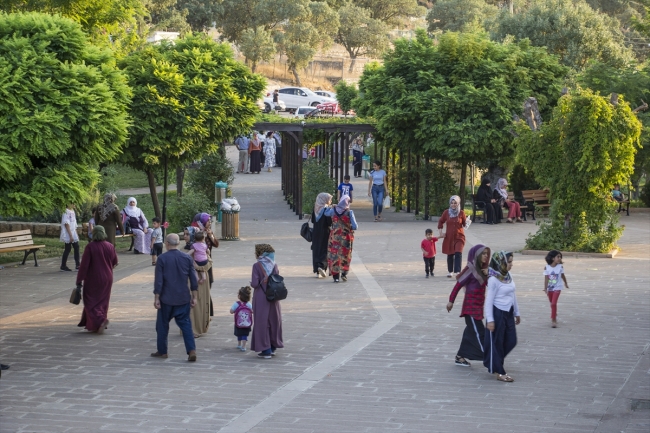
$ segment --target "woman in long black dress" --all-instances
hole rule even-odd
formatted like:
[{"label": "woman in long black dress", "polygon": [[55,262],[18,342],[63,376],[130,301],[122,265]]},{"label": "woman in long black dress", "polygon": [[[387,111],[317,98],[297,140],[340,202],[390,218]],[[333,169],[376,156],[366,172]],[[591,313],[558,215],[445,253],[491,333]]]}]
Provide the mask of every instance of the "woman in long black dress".
[{"label": "woman in long black dress", "polygon": [[327,253],[328,243],[332,218],[324,215],[325,210],[331,203],[332,195],[325,193],[320,193],[317,197],[311,218],[313,223],[312,244],[313,272],[320,278],[327,278]]},{"label": "woman in long black dress", "polygon": [[502,209],[498,200],[494,198],[490,180],[488,178],[484,178],[477,192],[477,201],[485,203],[485,208],[484,210],[486,218],[484,218],[484,222],[488,224],[497,224],[501,222],[502,216]]}]

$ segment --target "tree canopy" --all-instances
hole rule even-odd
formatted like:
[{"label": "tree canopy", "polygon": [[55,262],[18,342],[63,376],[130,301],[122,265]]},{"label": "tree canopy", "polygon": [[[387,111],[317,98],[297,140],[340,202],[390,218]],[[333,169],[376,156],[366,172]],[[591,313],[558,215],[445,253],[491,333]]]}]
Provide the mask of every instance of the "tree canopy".
[{"label": "tree canopy", "polygon": [[117,69],[111,52],[90,45],[80,25],[68,18],[38,13],[0,14],[0,172],[0,215],[23,216],[49,213],[55,209],[61,209],[70,203],[79,204],[85,200],[99,180],[98,164],[115,159],[127,138],[129,90],[124,75]]},{"label": "tree canopy", "polygon": [[384,52],[389,47],[388,28],[384,22],[372,18],[368,10],[352,4],[346,4],[338,10],[339,20],[340,24],[335,38],[336,42],[344,47],[353,61],[350,66],[350,71],[354,70],[354,60],[360,56],[375,56]]},{"label": "tree canopy", "polygon": [[642,125],[622,97],[614,105],[605,97],[594,94],[591,90],[578,88],[575,92],[563,96],[554,110],[551,121],[543,125],[539,131],[532,131],[526,126],[522,125],[518,128],[517,157],[534,167],[535,177],[542,186],[549,188],[552,200],[550,222],[542,224],[537,233],[527,239],[528,248],[543,250],[553,249],[573,251],[608,252],[615,244],[622,231],[617,224],[611,192],[615,184],[624,184],[632,173],[634,158]]},{"label": "tree canopy", "polygon": [[625,46],[624,38],[617,20],[594,10],[583,0],[534,0],[529,7],[519,14],[513,15],[503,9],[496,23],[493,36],[500,40],[509,35],[522,39],[528,38],[534,46],[547,47],[548,51],[559,56],[562,63],[576,69],[583,69],[590,60],[597,60],[615,66],[622,66],[633,58],[632,51]]},{"label": "tree canopy", "polygon": [[231,50],[226,44],[217,44],[203,35],[185,37],[172,44],[149,45],[142,50],[132,53],[120,63],[127,75],[134,94],[131,111],[134,122],[129,131],[129,139],[121,161],[147,173],[156,214],[160,214],[155,187],[154,172],[160,168],[166,157],[169,167],[175,167],[204,157],[217,151],[222,142],[250,129],[259,110],[256,103],[265,86],[264,78],[253,74],[243,65],[235,61]]},{"label": "tree canopy", "polygon": [[391,145],[403,149],[422,151],[430,157],[467,164],[484,160],[505,158],[513,154],[511,129],[513,114],[521,113],[524,100],[529,97],[536,97],[542,114],[548,114],[560,95],[562,81],[568,69],[559,64],[556,57],[548,54],[543,48],[532,47],[528,41],[503,44],[491,41],[485,35],[446,33],[441,36],[437,45],[421,30],[413,40],[399,40],[395,42],[395,49],[387,54],[383,66],[376,65],[367,67],[359,82],[360,97],[353,102],[358,115],[374,117],[377,121],[377,129],[382,138]]},{"label": "tree canopy", "polygon": [[499,11],[496,6],[487,4],[484,0],[438,0],[434,5],[427,15],[428,28],[429,32],[433,32],[437,30],[448,31],[474,31],[483,29],[485,21],[495,17]]}]

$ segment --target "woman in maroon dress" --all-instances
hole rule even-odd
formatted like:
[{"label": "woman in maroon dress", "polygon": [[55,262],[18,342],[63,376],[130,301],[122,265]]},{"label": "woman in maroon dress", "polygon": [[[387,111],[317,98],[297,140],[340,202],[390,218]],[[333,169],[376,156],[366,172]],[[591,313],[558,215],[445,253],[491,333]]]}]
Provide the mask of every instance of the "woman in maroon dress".
[{"label": "woman in maroon dress", "polygon": [[251,285],[254,289],[253,300],[253,326],[251,342],[251,350],[257,351],[260,358],[269,359],[274,356],[277,348],[283,348],[282,335],[282,319],[280,301],[269,302],[266,298],[267,281],[270,275],[279,273],[274,257],[275,250],[268,244],[255,244],[256,263],[253,265],[252,272]]},{"label": "woman in maroon dress", "polygon": [[[440,237],[444,237],[442,248],[442,252],[447,255],[448,278],[452,278],[461,271],[462,258],[462,254],[465,243],[464,227],[467,221],[464,211],[460,207],[460,199],[457,195],[450,197],[450,205],[449,209],[445,210],[438,222],[438,226]],[[442,228],[446,222],[446,231],[443,235]]]},{"label": "woman in maroon dress", "polygon": [[113,269],[118,265],[118,261],[114,246],[106,241],[107,237],[103,226],[96,225],[92,232],[92,241],[85,247],[76,281],[77,285],[83,284],[82,296],[84,307],[79,327],[84,327],[89,331],[102,334],[109,323],[107,316],[113,278]]}]

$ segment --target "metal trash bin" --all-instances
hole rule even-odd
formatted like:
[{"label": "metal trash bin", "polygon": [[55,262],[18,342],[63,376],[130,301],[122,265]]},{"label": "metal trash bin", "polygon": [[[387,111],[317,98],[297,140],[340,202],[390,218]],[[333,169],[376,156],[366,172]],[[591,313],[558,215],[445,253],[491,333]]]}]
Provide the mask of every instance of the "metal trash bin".
[{"label": "metal trash bin", "polygon": [[239,211],[222,211],[222,233],[221,240],[239,240]]},{"label": "metal trash bin", "polygon": [[362,158],[362,169],[364,173],[364,178],[368,178],[368,171],[370,170],[371,162],[370,164],[371,158],[369,155],[364,155]]}]

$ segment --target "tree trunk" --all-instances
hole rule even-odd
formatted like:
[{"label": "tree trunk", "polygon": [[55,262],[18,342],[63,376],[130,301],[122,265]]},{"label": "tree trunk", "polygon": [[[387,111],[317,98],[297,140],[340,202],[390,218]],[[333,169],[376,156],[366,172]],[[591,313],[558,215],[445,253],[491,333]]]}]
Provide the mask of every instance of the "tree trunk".
[{"label": "tree trunk", "polygon": [[177,197],[182,197],[183,193],[183,185],[185,173],[185,168],[184,166],[180,166],[176,168],[176,177],[177,193]]},{"label": "tree trunk", "polygon": [[508,4],[509,12],[511,15],[514,14],[514,0],[508,0]]},{"label": "tree trunk", "polygon": [[253,61],[251,63],[251,72],[253,73],[257,72],[256,71],[257,62]]},{"label": "tree trunk", "polygon": [[296,86],[301,87],[302,87],[302,83],[301,82],[300,77],[295,66],[291,66],[293,67],[290,67],[290,70],[294,76],[295,82],[296,82]]},{"label": "tree trunk", "polygon": [[349,56],[351,57],[351,61],[349,69],[349,73],[353,73],[356,62],[356,56]]},{"label": "tree trunk", "polygon": [[460,199],[459,208],[464,210],[464,206],[466,194],[466,185],[467,169],[467,165],[465,162],[461,162],[461,169],[460,190],[459,195]]},{"label": "tree trunk", "polygon": [[149,185],[150,193],[152,200],[156,217],[161,218],[161,213],[157,195],[155,178],[153,171],[146,171],[147,176]]},{"label": "tree trunk", "polygon": [[488,170],[484,177],[487,177],[490,181],[492,190],[497,187],[497,181],[501,178],[506,178],[508,171],[504,168],[500,166],[496,163],[493,163],[488,166]]}]

